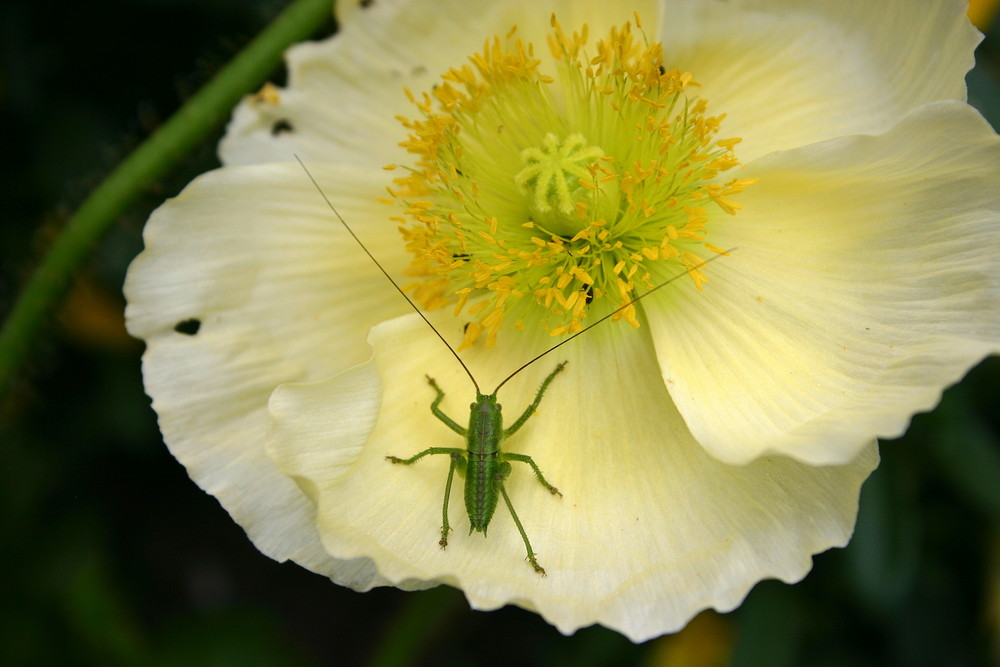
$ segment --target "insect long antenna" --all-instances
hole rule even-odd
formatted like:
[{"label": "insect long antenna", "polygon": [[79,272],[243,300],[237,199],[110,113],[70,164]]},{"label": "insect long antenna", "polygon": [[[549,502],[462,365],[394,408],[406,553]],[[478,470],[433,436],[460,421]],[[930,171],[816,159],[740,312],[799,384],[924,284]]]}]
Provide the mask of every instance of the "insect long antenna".
[{"label": "insect long antenna", "polygon": [[[496,386],[493,393],[496,394],[502,386],[515,377],[518,373],[555,350],[604,322],[644,298],[668,285],[689,273],[690,269],[686,270],[671,277],[665,281],[633,299],[572,335],[549,348],[531,359],[515,370]],[[738,249],[735,247],[711,257],[693,268],[700,268],[724,255],[728,255]]]},{"label": "insect long antenna", "polygon": [[295,154],[294,156],[323,199],[343,226],[351,236],[374,263],[386,278],[411,307],[424,321],[452,354],[467,374],[475,387],[477,394],[481,393],[478,383],[469,369],[455,350],[390,275],[355,233],[326,195],[303,161]]}]

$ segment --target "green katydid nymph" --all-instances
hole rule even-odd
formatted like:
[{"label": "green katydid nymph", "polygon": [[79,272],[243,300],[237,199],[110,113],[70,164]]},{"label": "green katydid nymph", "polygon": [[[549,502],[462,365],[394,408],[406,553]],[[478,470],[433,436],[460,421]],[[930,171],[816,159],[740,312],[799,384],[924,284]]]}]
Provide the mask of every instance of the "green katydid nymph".
[{"label": "green katydid nymph", "polygon": [[465,438],[466,448],[431,447],[407,459],[390,456],[385,457],[392,463],[409,465],[428,455],[443,454],[452,457],[445,488],[442,531],[439,544],[443,550],[447,546],[450,529],[448,508],[454,474],[457,468],[465,480],[464,497],[470,523],[470,534],[474,531],[486,533],[500,497],[502,497],[525,544],[528,561],[539,574],[545,575],[545,571],[538,563],[526,533],[503,483],[511,472],[510,461],[526,463],[530,466],[541,485],[554,495],[563,495],[546,480],[538,466],[530,456],[501,451],[501,443],[516,432],[536,410],[548,386],[557,374],[565,368],[566,361],[558,365],[542,383],[533,401],[510,427],[503,429],[502,407],[497,401],[498,386],[494,393],[483,395],[478,388],[475,402],[470,405],[469,424],[467,428],[461,426],[442,411],[439,406],[444,397],[444,393],[433,378],[426,378],[437,394],[431,406],[432,413],[452,430]]},{"label": "green katydid nymph", "polygon": [[[497,397],[499,390],[526,368],[563,345],[616,315],[643,298],[688,274],[689,269],[673,276],[542,352],[519,367],[496,386],[492,393],[484,394],[472,373],[457,352],[371,253],[340,214],[300,159],[295,157],[338,220],[399,293],[445,345],[471,380],[476,390],[476,399],[470,406],[468,426],[464,427],[446,414],[440,406],[446,395],[433,378],[426,377],[435,394],[430,407],[433,415],[465,440],[465,447],[429,447],[408,458],[389,455],[385,459],[394,464],[411,465],[428,455],[448,455],[451,461],[445,485],[439,546],[446,549],[451,528],[449,517],[449,504],[456,470],[464,480],[464,500],[470,524],[470,534],[474,531],[486,534],[496,508],[502,498],[525,545],[527,561],[538,574],[545,576],[546,572],[537,559],[527,534],[505,487],[505,482],[512,471],[511,462],[528,464],[540,484],[553,495],[562,497],[558,489],[546,479],[536,462],[528,455],[504,451],[501,444],[517,432],[537,410],[550,384],[566,367],[567,362],[559,363],[542,382],[531,403],[509,427],[503,428],[502,408]],[[704,260],[701,266],[731,251]]]}]

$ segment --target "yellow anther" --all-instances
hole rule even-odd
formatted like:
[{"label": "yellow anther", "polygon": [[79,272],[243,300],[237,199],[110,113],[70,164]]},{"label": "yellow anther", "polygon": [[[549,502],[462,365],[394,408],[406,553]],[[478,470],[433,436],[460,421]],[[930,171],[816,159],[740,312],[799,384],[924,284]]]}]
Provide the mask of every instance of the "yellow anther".
[{"label": "yellow anther", "polygon": [[[649,286],[654,264],[668,263],[677,270],[685,268],[698,288],[707,280],[692,249],[723,252],[708,242],[712,228],[741,208],[735,197],[753,182],[749,179],[722,181],[720,175],[740,164],[732,150],[741,140],[719,136],[724,114],[708,115],[706,101],[686,92],[696,86],[691,74],[664,66],[663,46],[645,39],[638,19],[613,29],[597,40],[591,40],[586,26],[567,32],[553,15],[545,59],[512,28],[504,36],[491,36],[469,60],[448,70],[434,89],[418,94],[405,90],[418,116],[400,120],[407,135],[400,145],[415,159],[407,168],[384,167],[401,173],[386,192],[401,204],[406,220],[402,236],[413,257],[409,273],[423,281],[408,289],[423,307],[451,305],[454,312],[474,319],[466,328],[463,347],[484,340],[489,346],[511,321],[515,329],[538,323],[557,335],[580,330],[592,306],[610,298],[621,304]],[[637,309],[633,305],[615,317],[638,327]]]}]

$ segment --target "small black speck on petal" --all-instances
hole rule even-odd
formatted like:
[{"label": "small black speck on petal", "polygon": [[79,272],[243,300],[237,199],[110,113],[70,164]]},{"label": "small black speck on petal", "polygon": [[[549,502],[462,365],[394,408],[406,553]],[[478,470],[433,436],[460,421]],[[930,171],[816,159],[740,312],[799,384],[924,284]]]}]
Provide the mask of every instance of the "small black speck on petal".
[{"label": "small black speck on petal", "polygon": [[190,336],[196,335],[200,329],[201,325],[201,320],[194,318],[189,318],[179,322],[174,326],[174,330],[178,333]]},{"label": "small black speck on petal", "polygon": [[283,134],[290,133],[294,131],[292,124],[286,119],[280,119],[273,123],[271,130],[272,136],[278,136]]}]

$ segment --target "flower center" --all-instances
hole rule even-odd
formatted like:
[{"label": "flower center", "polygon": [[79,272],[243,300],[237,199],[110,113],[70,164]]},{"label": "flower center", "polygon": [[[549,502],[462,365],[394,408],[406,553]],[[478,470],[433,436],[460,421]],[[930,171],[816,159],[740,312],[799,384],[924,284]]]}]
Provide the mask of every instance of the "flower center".
[{"label": "flower center", "polygon": [[522,193],[535,195],[529,205],[534,214],[544,216],[554,210],[564,218],[570,218],[575,210],[575,197],[583,188],[580,184],[580,179],[589,176],[588,166],[605,154],[598,146],[587,146],[586,138],[579,134],[574,134],[561,141],[551,132],[544,137],[541,147],[525,148],[520,154],[526,166],[515,176],[515,182],[521,189]]},{"label": "flower center", "polygon": [[[629,22],[591,45],[585,28],[568,36],[553,16],[546,73],[532,46],[516,37],[516,27],[503,38],[493,37],[467,64],[444,73],[442,83],[419,98],[407,92],[421,114],[415,119],[400,118],[410,137],[402,145],[417,158],[389,191],[405,210],[402,233],[414,257],[409,271],[420,280],[408,288],[426,309],[454,304],[455,314],[470,317],[463,348],[484,336],[489,347],[508,323],[521,330],[534,321],[556,336],[580,331],[588,315],[607,313],[685,269],[699,290],[706,280],[699,251],[723,252],[706,241],[710,226],[726,214],[735,214],[740,207],[731,198],[751,182],[720,179],[719,174],[740,164],[732,150],[739,139],[717,139],[723,116],[707,116],[707,103],[687,91],[694,85],[689,74],[664,68],[661,44],[636,41]],[[634,304],[616,316],[638,327]]]}]

